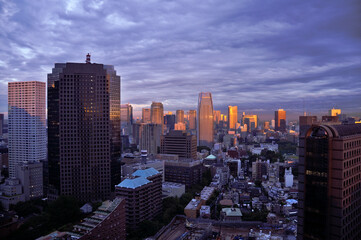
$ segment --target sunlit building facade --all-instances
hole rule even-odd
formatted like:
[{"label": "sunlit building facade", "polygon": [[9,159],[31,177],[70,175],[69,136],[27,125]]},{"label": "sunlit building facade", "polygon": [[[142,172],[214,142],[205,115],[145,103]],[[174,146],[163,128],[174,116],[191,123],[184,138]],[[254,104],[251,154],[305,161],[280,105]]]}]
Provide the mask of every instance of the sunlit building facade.
[{"label": "sunlit building facade", "polygon": [[341,114],[341,109],[337,109],[333,108],[329,110],[329,116],[336,116]]},{"label": "sunlit building facade", "polygon": [[111,189],[120,182],[120,161],[121,151],[120,128],[120,76],[117,76],[113,66],[90,63],[90,55],[86,63],[56,63],[52,71],[48,76],[48,125],[49,187],[49,196],[66,195],[75,197],[79,201],[86,202],[110,198]]},{"label": "sunlit building facade", "polygon": [[9,152],[9,173],[10,177],[15,177],[15,168],[17,164],[26,161],[45,161],[47,153],[46,122],[46,83],[37,81],[29,81],[25,82],[12,82],[8,83],[8,128],[9,140],[8,144]]},{"label": "sunlit building facade", "polygon": [[149,108],[142,108],[142,123],[150,123],[151,121],[151,109]]},{"label": "sunlit building facade", "polygon": [[195,130],[196,128],[196,123],[197,111],[195,110],[189,110],[188,114],[189,124],[189,129],[191,130]]},{"label": "sunlit building facade", "polygon": [[246,125],[247,125],[247,131],[250,132],[254,130],[258,127],[258,116],[256,115],[243,115],[243,124]]},{"label": "sunlit building facade", "polygon": [[228,106],[228,128],[231,129],[235,129],[236,127],[237,120],[238,114],[238,107],[236,106]]},{"label": "sunlit building facade", "polygon": [[160,102],[152,102],[151,107],[151,123],[156,124],[158,124],[162,125],[162,129],[163,131],[164,121],[164,113],[163,104]]},{"label": "sunlit building facade", "polygon": [[176,110],[176,123],[184,123],[184,110]]},{"label": "sunlit building facade", "polygon": [[198,146],[206,146],[211,147],[213,146],[214,136],[214,129],[213,106],[212,97],[211,93],[207,92],[202,92],[200,93],[199,94],[198,104],[197,119],[197,136]]},{"label": "sunlit building facade", "polygon": [[275,130],[277,131],[286,132],[286,111],[282,109],[277,109],[279,110],[275,111]]},{"label": "sunlit building facade", "polygon": [[221,111],[217,110],[215,110],[213,111],[214,119],[215,123],[218,124],[219,124],[220,121],[224,119],[222,118],[221,120]]}]

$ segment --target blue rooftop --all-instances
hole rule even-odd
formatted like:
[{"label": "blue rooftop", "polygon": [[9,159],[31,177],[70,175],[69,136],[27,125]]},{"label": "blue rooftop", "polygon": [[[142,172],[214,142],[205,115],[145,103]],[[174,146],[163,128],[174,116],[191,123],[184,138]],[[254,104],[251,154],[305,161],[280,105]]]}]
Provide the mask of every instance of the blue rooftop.
[{"label": "blue rooftop", "polygon": [[121,187],[134,189],[136,188],[147,184],[151,182],[147,179],[143,177],[137,177],[133,179],[125,179],[120,183],[116,186]]},{"label": "blue rooftop", "polygon": [[159,173],[156,169],[152,168],[147,168],[149,169],[144,169],[142,170],[140,169],[136,171],[131,175],[136,176],[147,178],[151,176],[155,175]]}]

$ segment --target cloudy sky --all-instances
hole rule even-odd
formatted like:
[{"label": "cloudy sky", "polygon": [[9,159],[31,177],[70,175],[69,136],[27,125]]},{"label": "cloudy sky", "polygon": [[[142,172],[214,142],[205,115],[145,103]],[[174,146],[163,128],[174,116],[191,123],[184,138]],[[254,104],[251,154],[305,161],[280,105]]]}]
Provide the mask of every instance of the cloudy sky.
[{"label": "cloudy sky", "polygon": [[265,114],[282,107],[291,114],[298,114],[304,110],[313,113],[325,112],[332,107],[342,108],[343,112],[361,112],[361,6],[360,0],[346,1],[237,0],[184,1],[130,0],[115,1],[97,0],[46,1],[36,0],[20,1],[0,0],[0,112],[7,112],[7,81],[45,80],[55,62],[84,62],[86,53],[91,52],[93,62],[114,65],[122,80],[122,102],[134,104],[136,111],[154,101],[164,102],[165,110],[186,109],[195,109],[199,91],[212,92],[215,109],[225,110],[227,105],[237,105],[240,111]]}]

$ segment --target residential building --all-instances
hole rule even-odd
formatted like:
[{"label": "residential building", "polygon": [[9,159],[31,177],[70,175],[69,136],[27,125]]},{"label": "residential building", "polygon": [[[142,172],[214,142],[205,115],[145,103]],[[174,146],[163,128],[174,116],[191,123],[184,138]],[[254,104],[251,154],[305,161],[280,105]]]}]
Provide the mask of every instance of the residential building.
[{"label": "residential building", "polygon": [[56,63],[52,73],[48,74],[48,128],[49,186],[48,198],[55,198],[59,195],[73,196],[78,200],[84,202],[108,199],[111,191],[120,180],[120,160],[121,154],[120,127],[120,77],[116,73],[113,66],[100,64],[90,63],[90,56],[88,53],[86,63]]},{"label": "residential building", "polygon": [[15,177],[15,166],[23,161],[45,161],[47,157],[46,119],[46,83],[35,81],[30,81],[26,82],[8,82],[8,129],[9,139],[8,143],[9,155],[9,177]]},{"label": "residential building", "polygon": [[304,136],[300,136],[299,151],[299,184],[298,220],[297,239],[338,239],[342,240],[361,239],[361,223],[360,219],[361,205],[361,179],[359,174],[361,167],[361,124],[354,124],[342,125],[315,125],[310,128]]},{"label": "residential building", "polygon": [[126,221],[127,229],[133,229],[137,228],[138,224],[143,221],[148,220],[152,220],[156,216],[161,213],[162,209],[162,175],[158,171],[153,168],[147,168],[149,169],[138,170],[132,174],[132,178],[126,178],[120,183],[116,186],[116,195],[120,197],[125,198],[126,202]]},{"label": "residential building", "polygon": [[213,146],[214,138],[214,129],[213,106],[212,97],[211,93],[207,92],[206,93],[202,92],[200,93],[199,93],[197,117],[197,136],[198,146],[206,146],[211,147]]},{"label": "residential building", "polygon": [[196,159],[197,157],[197,147],[196,136],[192,135],[189,134],[184,131],[179,131],[173,130],[168,133],[168,134],[161,136],[161,142],[160,153],[165,154],[175,154],[179,156],[179,158]]}]

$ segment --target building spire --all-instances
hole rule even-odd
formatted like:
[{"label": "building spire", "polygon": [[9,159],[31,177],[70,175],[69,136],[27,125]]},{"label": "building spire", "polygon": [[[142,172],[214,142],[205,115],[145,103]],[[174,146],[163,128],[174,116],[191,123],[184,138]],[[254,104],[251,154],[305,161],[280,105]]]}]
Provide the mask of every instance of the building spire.
[{"label": "building spire", "polygon": [[89,64],[91,63],[91,56],[89,52],[86,56],[86,63]]}]

